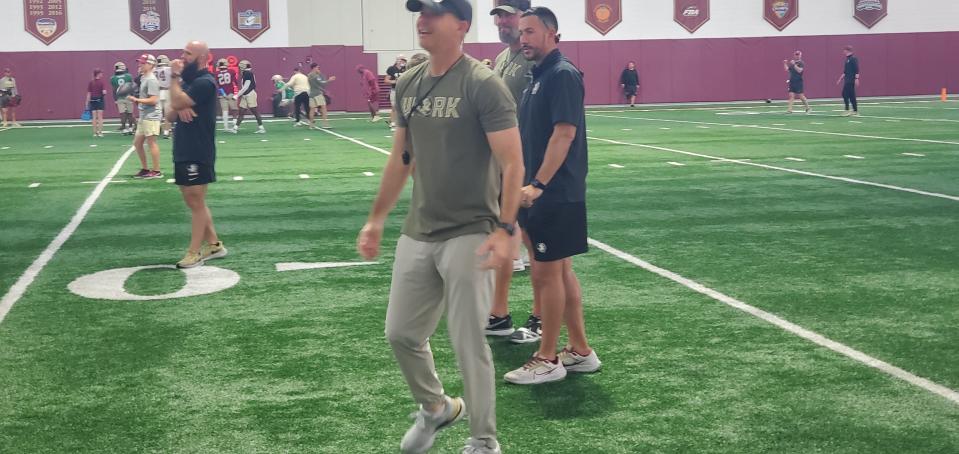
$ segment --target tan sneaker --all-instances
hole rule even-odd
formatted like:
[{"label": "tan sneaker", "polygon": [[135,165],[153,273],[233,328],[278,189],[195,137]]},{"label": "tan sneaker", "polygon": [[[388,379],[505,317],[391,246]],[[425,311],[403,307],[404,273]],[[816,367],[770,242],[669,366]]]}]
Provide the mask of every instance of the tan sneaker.
[{"label": "tan sneaker", "polygon": [[199,252],[188,251],[185,255],[180,261],[176,263],[176,267],[180,269],[191,268],[203,265],[204,264],[204,260]]},{"label": "tan sneaker", "polygon": [[202,260],[207,260],[216,259],[224,257],[228,254],[228,250],[224,246],[222,241],[216,242],[218,243],[207,244],[202,247],[200,253]]}]

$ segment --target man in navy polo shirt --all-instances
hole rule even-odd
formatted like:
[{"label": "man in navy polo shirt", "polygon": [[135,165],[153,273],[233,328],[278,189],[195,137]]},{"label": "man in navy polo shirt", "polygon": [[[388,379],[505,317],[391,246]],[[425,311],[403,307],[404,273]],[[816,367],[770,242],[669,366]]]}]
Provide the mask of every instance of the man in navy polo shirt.
[{"label": "man in navy polo shirt", "polygon": [[[519,120],[526,174],[521,200],[522,208],[519,218],[527,248],[534,254],[530,269],[535,298],[541,305],[542,329],[540,348],[522,367],[506,374],[504,380],[517,384],[537,384],[563,379],[568,372],[595,372],[602,364],[586,340],[580,284],[572,268],[572,256],[587,252],[586,205],[587,146],[585,132],[584,89],[582,73],[558,51],[558,22],[553,12],[546,7],[536,7],[523,14],[520,20],[520,39],[524,58],[537,61],[532,71],[533,79],[524,92],[519,112]],[[567,345],[557,354],[558,338],[565,318],[569,338]]]},{"label": "man in navy polo shirt", "polygon": [[190,268],[203,265],[205,261],[227,256],[227,251],[214,229],[213,218],[206,203],[207,185],[216,181],[214,165],[216,160],[215,133],[217,98],[216,79],[208,72],[205,65],[209,51],[207,44],[199,41],[192,41],[185,46],[181,59],[171,62],[170,110],[167,114],[167,119],[175,124],[175,132],[173,140],[173,153],[176,183],[180,188],[184,200],[191,212],[191,241],[186,255],[175,265],[179,268]]}]

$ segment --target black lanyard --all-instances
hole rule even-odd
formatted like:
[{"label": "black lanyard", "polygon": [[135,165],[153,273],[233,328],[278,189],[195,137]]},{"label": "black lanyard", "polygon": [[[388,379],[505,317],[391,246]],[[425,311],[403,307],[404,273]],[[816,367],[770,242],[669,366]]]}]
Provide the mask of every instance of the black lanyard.
[{"label": "black lanyard", "polygon": [[[421,98],[418,94],[423,81],[422,77],[416,87],[416,95],[413,106],[408,115],[403,117],[408,128],[410,124],[410,120],[416,111],[428,97],[435,88],[439,85],[449,72],[455,68],[466,55],[462,54],[447,71],[442,74],[439,78]],[[426,72],[428,78],[429,71],[429,67],[423,72]],[[401,100],[403,95],[399,96]]]}]

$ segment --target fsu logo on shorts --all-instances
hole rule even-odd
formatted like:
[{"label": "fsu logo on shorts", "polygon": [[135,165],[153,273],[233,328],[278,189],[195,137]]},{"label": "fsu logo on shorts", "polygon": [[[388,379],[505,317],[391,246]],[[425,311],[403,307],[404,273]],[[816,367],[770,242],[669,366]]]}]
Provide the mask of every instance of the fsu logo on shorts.
[{"label": "fsu logo on shorts", "polygon": [[238,28],[244,30],[258,30],[263,28],[262,14],[260,11],[246,10],[238,12]]},{"label": "fsu logo on shorts", "polygon": [[545,243],[538,243],[536,246],[537,251],[542,254],[547,252],[547,247]]},{"label": "fsu logo on shorts", "polygon": [[48,38],[52,36],[56,33],[58,25],[55,19],[49,18],[41,18],[37,19],[35,25],[37,30],[43,37]]},{"label": "fsu logo on shorts", "polygon": [[141,31],[146,31],[153,32],[158,31],[161,27],[161,19],[159,14],[155,11],[147,11],[139,16],[140,28]]}]

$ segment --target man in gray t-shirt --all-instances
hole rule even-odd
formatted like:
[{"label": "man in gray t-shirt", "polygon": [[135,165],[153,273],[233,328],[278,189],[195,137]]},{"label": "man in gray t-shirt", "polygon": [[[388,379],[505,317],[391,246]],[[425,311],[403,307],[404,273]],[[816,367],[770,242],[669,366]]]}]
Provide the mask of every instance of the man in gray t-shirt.
[{"label": "man in gray t-shirt", "polygon": [[[159,164],[160,155],[157,141],[160,131],[160,125],[162,118],[162,112],[158,107],[160,90],[159,83],[153,72],[157,62],[155,57],[150,54],[142,54],[138,60],[138,69],[141,77],[138,97],[130,95],[127,99],[137,104],[139,112],[139,120],[133,144],[136,150],[141,163],[141,169],[133,178],[154,179],[163,177]],[[145,141],[150,147],[152,167],[148,169],[144,146]]]},{"label": "man in gray t-shirt", "polygon": [[329,82],[337,80],[335,76],[326,77],[321,71],[317,63],[311,63],[311,70],[308,75],[309,89],[309,113],[308,115],[310,127],[316,129],[314,117],[316,109],[319,108],[324,124],[324,128],[330,127],[327,115],[326,87]]}]

